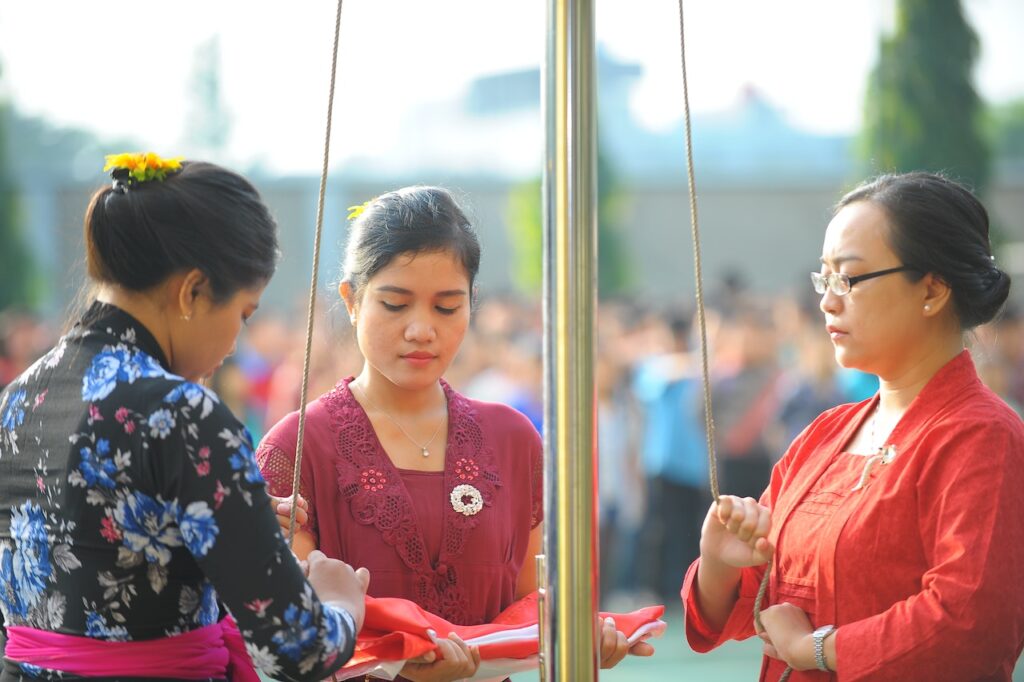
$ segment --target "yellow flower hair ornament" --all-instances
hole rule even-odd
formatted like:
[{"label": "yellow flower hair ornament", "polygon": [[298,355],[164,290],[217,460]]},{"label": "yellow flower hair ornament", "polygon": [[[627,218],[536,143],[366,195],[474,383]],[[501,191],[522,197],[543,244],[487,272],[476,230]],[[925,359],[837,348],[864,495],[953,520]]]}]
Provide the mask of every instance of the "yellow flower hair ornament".
[{"label": "yellow flower hair ornament", "polygon": [[351,221],[357,219],[378,197],[373,198],[361,204],[348,207],[348,211],[347,220]]},{"label": "yellow flower hair ornament", "polygon": [[163,181],[170,174],[180,170],[182,157],[164,159],[152,152],[138,152],[107,155],[103,171],[110,171],[114,182],[114,188],[124,192],[132,184],[154,180]]}]

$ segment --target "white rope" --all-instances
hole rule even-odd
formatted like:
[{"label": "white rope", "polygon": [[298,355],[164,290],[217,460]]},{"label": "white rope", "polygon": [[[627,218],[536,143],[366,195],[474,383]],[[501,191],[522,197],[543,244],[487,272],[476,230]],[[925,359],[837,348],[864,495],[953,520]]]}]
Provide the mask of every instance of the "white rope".
[{"label": "white rope", "polygon": [[[705,310],[703,295],[701,257],[691,137],[691,122],[686,64],[685,35],[683,0],[678,0],[679,18],[680,51],[683,82],[685,142],[687,161],[687,174],[690,206],[691,228],[694,251],[697,314],[699,325],[705,422],[706,430],[710,489],[715,503],[719,501],[720,494],[714,440],[714,429],[709,371]],[[763,631],[760,617],[762,604],[769,584],[773,561],[769,560],[753,608],[756,630]],[[785,682],[793,671],[788,666],[780,678],[780,682]]]},{"label": "white rope", "polygon": [[319,266],[323,220],[323,212],[327,181],[337,66],[341,19],[343,0],[338,0],[337,5],[325,133],[323,156],[318,198],[314,241],[313,260],[308,309],[306,337],[300,395],[299,416],[292,482],[292,502],[289,517],[289,547],[294,544],[296,515],[298,504],[308,392],[308,384],[311,359],[317,289],[319,277]]}]

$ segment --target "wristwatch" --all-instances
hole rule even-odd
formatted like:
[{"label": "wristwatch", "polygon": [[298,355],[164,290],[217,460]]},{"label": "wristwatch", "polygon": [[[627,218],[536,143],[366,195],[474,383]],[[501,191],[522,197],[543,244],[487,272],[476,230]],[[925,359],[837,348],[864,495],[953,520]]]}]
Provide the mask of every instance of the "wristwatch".
[{"label": "wristwatch", "polygon": [[833,672],[827,665],[824,651],[824,640],[836,630],[836,625],[825,625],[816,629],[812,634],[814,645],[814,651],[816,664],[818,669],[825,672]]}]

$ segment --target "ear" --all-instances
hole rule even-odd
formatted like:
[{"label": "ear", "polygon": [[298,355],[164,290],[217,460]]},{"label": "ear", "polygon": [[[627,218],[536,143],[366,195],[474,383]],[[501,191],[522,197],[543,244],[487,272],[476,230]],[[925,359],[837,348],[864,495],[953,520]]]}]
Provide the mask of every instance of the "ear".
[{"label": "ear", "polygon": [[358,302],[356,299],[355,292],[348,280],[340,282],[338,290],[340,296],[344,302],[350,321],[354,326],[356,322],[358,313]]},{"label": "ear", "polygon": [[192,317],[196,306],[196,302],[200,294],[209,284],[208,278],[196,267],[182,274],[179,281],[174,282],[174,296],[177,307],[177,311],[181,318],[188,320]]},{"label": "ear", "polygon": [[928,273],[921,281],[924,286],[925,297],[922,303],[922,312],[927,317],[939,314],[946,307],[951,304],[952,291],[948,284],[943,280],[932,273]]}]

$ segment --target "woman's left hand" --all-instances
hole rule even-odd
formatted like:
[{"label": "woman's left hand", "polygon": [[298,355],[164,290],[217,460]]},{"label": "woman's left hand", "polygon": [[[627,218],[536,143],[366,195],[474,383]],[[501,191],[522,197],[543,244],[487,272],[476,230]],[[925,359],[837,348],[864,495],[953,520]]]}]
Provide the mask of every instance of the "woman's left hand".
[{"label": "woman's left hand", "polygon": [[814,652],[813,627],[808,617],[804,611],[790,603],[782,603],[769,607],[761,612],[761,622],[765,630],[758,634],[765,643],[764,652],[766,656],[784,661],[787,665],[797,671],[817,669]]},{"label": "woman's left hand", "polygon": [[611,618],[606,618],[602,623],[600,637],[600,651],[601,669],[611,668],[618,664],[627,654],[639,656],[651,656],[654,652],[653,646],[646,642],[636,642],[630,647],[624,634],[616,630],[614,622]]},{"label": "woman's left hand", "polygon": [[[287,541],[289,534],[290,520],[290,516],[292,505],[292,497],[283,497],[269,496],[272,509],[275,511],[282,534]],[[296,528],[300,529],[308,523],[308,503],[301,495],[297,497],[298,503],[295,522]]]}]

